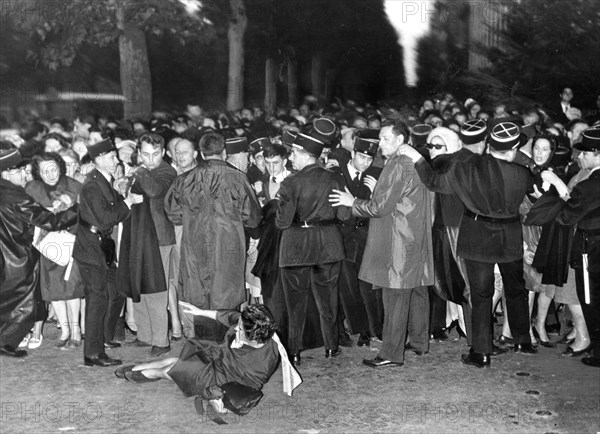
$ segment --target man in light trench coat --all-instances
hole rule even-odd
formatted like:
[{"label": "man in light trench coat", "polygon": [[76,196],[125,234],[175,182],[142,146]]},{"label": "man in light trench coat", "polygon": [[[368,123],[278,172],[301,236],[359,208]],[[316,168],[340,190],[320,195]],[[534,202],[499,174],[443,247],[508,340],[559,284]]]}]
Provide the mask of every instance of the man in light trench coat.
[{"label": "man in light trench coat", "polygon": [[347,192],[333,190],[330,199],[334,206],[350,206],[354,216],[371,218],[364,257],[359,274],[360,279],[382,288],[382,296],[384,308],[383,345],[379,355],[373,359],[362,360],[365,365],[375,368],[402,366],[404,362],[404,353],[407,331],[410,327],[411,348],[418,354],[426,354],[429,349],[428,318],[429,313],[428,286],[434,283],[431,230],[432,214],[430,193],[420,180],[409,158],[395,154],[399,148],[409,137],[408,127],[400,120],[389,120],[384,123],[380,132],[380,147],[386,163],[370,200],[356,199]]}]

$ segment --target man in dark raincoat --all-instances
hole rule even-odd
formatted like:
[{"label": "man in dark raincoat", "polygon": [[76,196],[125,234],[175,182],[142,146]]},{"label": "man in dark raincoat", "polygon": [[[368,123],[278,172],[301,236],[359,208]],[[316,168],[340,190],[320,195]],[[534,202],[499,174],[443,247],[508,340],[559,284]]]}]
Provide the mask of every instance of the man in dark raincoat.
[{"label": "man in dark raincoat", "polygon": [[[257,227],[261,218],[261,207],[245,174],[224,161],[225,157],[225,138],[219,134],[210,133],[203,136],[200,142],[201,154],[205,161],[195,168],[179,176],[172,185],[165,198],[165,212],[174,225],[183,225],[179,287],[179,299],[203,309],[234,309],[246,300],[245,281],[246,246],[244,228],[252,229]],[[196,321],[196,337],[203,339],[221,340],[228,329],[216,326],[211,322]]]},{"label": "man in dark raincoat", "polygon": [[39,273],[39,253],[32,245],[35,226],[51,231],[71,226],[76,222],[77,214],[73,208],[59,214],[54,214],[35,202],[26,193],[23,187],[26,181],[26,176],[21,155],[18,150],[14,149],[0,153],[0,170],[2,177],[0,181],[0,245],[1,249],[0,266],[0,355],[22,357],[27,355],[26,351],[16,348],[34,324],[36,313],[45,309],[41,296]]}]

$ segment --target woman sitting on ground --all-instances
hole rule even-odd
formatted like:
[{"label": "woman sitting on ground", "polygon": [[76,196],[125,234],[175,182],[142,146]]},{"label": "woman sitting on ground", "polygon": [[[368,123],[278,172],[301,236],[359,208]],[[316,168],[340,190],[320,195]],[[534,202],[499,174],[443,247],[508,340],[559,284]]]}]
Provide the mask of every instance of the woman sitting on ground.
[{"label": "woman sitting on ground", "polygon": [[219,344],[194,338],[188,340],[178,358],[169,358],[159,361],[121,367],[115,371],[116,376],[138,383],[168,379],[174,381],[187,397],[196,395],[206,400],[218,400],[220,396],[218,386],[231,382],[236,382],[255,389],[261,389],[276,369],[279,358],[278,344],[273,338],[276,328],[271,312],[263,305],[248,305],[241,312],[230,310],[205,310],[181,301],[184,312],[217,320],[230,328],[223,343]]}]

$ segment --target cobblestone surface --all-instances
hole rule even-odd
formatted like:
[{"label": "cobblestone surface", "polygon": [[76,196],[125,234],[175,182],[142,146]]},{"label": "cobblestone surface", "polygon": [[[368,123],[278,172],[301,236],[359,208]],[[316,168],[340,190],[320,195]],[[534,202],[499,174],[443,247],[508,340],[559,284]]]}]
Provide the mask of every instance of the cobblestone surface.
[{"label": "cobblestone surface", "polygon": [[[600,430],[600,370],[581,365],[579,358],[573,359],[558,356],[565,347],[541,348],[538,354],[531,356],[508,353],[492,359],[492,368],[486,371],[460,364],[460,354],[467,351],[465,341],[453,334],[449,341],[431,344],[430,354],[421,357],[408,353],[405,366],[376,370],[363,366],[361,360],[376,356],[380,344],[374,342],[370,348],[344,348],[342,356],[325,360],[323,348],[302,352],[303,363],[299,370],[304,381],[291,398],[283,393],[281,374],[279,369],[263,389],[265,396],[259,405],[247,416],[225,415],[226,425],[219,425],[195,413],[193,398],[186,399],[173,383],[165,381],[143,384],[135,384],[116,378],[111,368],[93,368],[83,366],[82,350],[60,350],[53,347],[57,339],[56,326],[47,325],[43,344],[24,359],[0,358],[1,433],[73,432],[173,433],[286,432],[310,433],[333,432],[445,432],[536,432],[596,432]],[[109,355],[131,363],[149,360],[147,348],[124,346],[108,351]],[[169,356],[178,354],[183,343],[175,343]],[[127,341],[134,340],[128,333]]]}]

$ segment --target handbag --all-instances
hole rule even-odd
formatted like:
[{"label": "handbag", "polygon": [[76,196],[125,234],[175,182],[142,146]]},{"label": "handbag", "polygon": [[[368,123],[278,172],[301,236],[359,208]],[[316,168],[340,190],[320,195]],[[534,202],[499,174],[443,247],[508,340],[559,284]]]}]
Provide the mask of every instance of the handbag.
[{"label": "handbag", "polygon": [[48,232],[37,227],[36,226],[34,233],[34,239],[33,246],[45,257],[51,261],[61,266],[67,266],[70,262],[75,241],[75,235],[65,230]]},{"label": "handbag", "polygon": [[256,406],[262,398],[263,394],[260,390],[254,389],[248,386],[235,382],[230,382],[220,386],[220,387],[223,392],[222,400],[225,407],[234,413],[241,416],[248,414],[252,408]]}]

